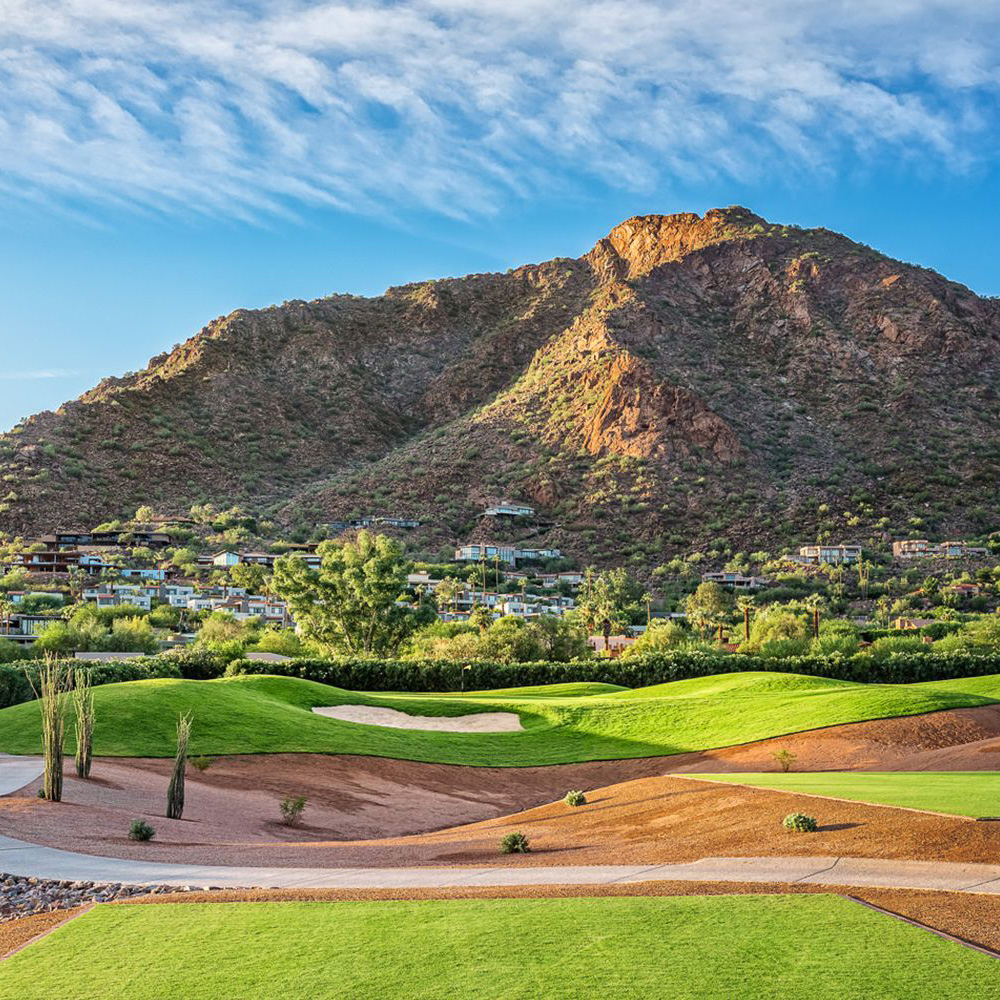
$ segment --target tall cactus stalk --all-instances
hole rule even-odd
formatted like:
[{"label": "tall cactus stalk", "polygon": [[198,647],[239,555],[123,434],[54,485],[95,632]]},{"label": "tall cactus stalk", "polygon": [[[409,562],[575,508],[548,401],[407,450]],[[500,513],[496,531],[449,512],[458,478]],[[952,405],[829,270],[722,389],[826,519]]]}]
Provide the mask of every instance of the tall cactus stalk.
[{"label": "tall cactus stalk", "polygon": [[184,786],[187,751],[191,728],[191,715],[179,715],[177,726],[177,748],[173,771],[168,789],[168,798],[166,816],[171,819],[182,819],[184,804]]},{"label": "tall cactus stalk", "polygon": [[65,723],[61,695],[67,689],[68,673],[56,657],[47,655],[37,674],[37,686],[29,673],[28,679],[38,700],[41,714],[44,769],[42,797],[53,802],[61,802],[63,783],[63,752]]},{"label": "tall cactus stalk", "polygon": [[76,756],[75,761],[77,776],[83,779],[89,778],[92,764],[93,736],[95,713],[90,671],[86,669],[76,669],[74,676],[73,700],[75,711]]}]

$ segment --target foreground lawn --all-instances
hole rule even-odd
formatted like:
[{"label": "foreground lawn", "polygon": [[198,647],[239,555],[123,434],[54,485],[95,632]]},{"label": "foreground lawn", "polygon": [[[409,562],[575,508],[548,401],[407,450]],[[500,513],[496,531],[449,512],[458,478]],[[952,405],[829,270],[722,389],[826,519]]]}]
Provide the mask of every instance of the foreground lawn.
[{"label": "foreground lawn", "polygon": [[983,771],[979,772],[884,772],[760,773],[700,774],[696,777],[792,792],[801,792],[879,804],[900,806],[971,817],[1000,816],[1000,772]]},{"label": "foreground lawn", "polygon": [[399,998],[692,998],[705,999],[809,997],[813,1000],[1000,997],[1000,976],[995,960],[835,896],[798,896],[534,899],[395,902],[101,905],[1,964],[0,998],[15,1000],[127,997],[131,1000],[304,997]]},{"label": "foreground lawn", "polygon": [[[293,678],[249,676],[207,681],[151,680],[101,686],[94,689],[96,709],[95,753],[114,756],[173,756],[177,713],[193,713],[192,753],[197,754],[292,752],[352,753],[434,762],[488,766],[522,766],[663,755],[730,745],[836,724],[985,704],[1000,700],[1000,677],[914,685],[867,685],[787,674],[750,672],[687,680],[635,690],[598,685],[574,685],[448,695],[420,694],[368,695]],[[314,715],[312,706],[359,704],[386,706],[416,715],[447,716],[482,711],[518,712],[525,732],[494,734],[424,732],[349,723]],[[38,703],[25,703],[0,711],[0,752],[20,754],[41,752]],[[70,724],[66,749],[74,750]]]}]

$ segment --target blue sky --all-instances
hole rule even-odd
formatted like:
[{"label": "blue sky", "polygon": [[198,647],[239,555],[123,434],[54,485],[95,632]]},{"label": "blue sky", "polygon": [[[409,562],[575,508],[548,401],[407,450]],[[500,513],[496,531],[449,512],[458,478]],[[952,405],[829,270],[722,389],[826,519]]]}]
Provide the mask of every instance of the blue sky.
[{"label": "blue sky", "polygon": [[384,2],[85,0],[3,0],[0,48],[0,427],[74,397],[106,375],[134,369],[231,309],[343,291],[376,295],[391,283],[505,268],[558,255],[579,255],[625,216],[741,203],[776,221],[834,228],[898,257],[932,267],[984,294],[1000,295],[996,234],[1000,231],[1000,5],[973,0],[759,0],[754,5],[728,0],[412,0]]}]

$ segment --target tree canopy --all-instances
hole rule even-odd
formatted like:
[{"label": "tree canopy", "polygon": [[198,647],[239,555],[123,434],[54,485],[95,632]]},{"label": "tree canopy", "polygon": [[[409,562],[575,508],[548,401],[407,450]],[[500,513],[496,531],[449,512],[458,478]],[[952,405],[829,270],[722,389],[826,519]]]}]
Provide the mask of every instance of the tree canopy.
[{"label": "tree canopy", "polygon": [[425,619],[433,618],[433,609],[422,606],[414,608],[404,601],[411,564],[404,557],[402,546],[392,538],[362,531],[353,540],[325,540],[316,548],[322,562],[318,569],[311,569],[299,555],[284,556],[276,560],[272,587],[286,602],[302,633],[334,652],[356,655],[391,656]]}]

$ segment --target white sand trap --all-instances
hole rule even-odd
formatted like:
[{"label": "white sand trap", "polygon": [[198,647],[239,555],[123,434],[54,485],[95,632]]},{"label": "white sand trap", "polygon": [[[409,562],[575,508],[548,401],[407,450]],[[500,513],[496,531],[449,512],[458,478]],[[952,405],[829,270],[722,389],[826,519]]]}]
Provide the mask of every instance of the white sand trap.
[{"label": "white sand trap", "polygon": [[359,705],[341,705],[329,707],[314,707],[312,711],[323,716],[349,722],[403,729],[472,733],[491,733],[523,731],[518,714],[505,712],[485,713],[446,717],[416,716],[388,708]]}]

